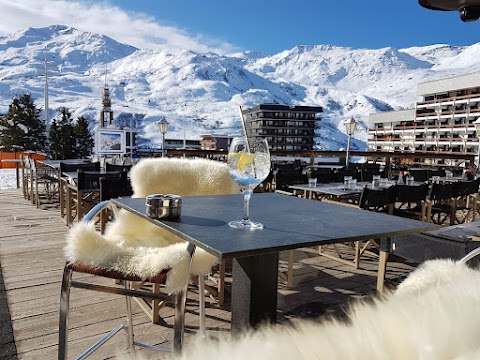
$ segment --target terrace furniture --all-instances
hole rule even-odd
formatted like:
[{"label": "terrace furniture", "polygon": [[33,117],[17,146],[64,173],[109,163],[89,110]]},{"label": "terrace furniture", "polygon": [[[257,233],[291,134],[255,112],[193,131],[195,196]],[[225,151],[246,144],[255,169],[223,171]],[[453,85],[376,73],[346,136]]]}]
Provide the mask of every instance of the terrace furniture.
[{"label": "terrace furniture", "polygon": [[444,224],[448,221],[449,225],[453,225],[455,222],[455,218],[456,206],[455,199],[457,196],[457,184],[452,182],[453,183],[432,183],[430,187],[426,203],[426,220],[440,225]]},{"label": "terrace furniture", "polygon": [[36,204],[37,208],[40,206],[42,198],[43,199],[51,200],[57,197],[58,193],[59,182],[58,173],[50,168],[38,166],[34,158],[29,158],[30,174],[30,199],[32,204]]},{"label": "terrace furniture", "polygon": [[[97,232],[94,225],[95,217],[111,204],[108,200],[97,205],[85,216],[84,221],[70,231],[66,250],[67,260],[64,270],[60,298],[59,335],[58,359],[67,359],[68,339],[69,302],[71,288],[90,290],[112,294],[124,295],[126,299],[126,322],[119,325],[114,328],[78,357],[84,359],[105,343],[118,332],[125,330],[127,337],[127,344],[132,356],[135,350],[135,346],[147,347],[151,349],[169,351],[170,349],[135,341],[132,314],[131,297],[151,300],[171,302],[175,304],[173,351],[179,352],[182,346],[184,330],[184,318],[188,277],[194,251],[194,246],[190,244],[155,244],[146,245],[145,241],[142,246],[129,241],[128,234],[116,234],[124,237],[121,242],[107,234],[105,238]],[[144,291],[141,287],[133,287],[132,282],[149,282],[156,286],[166,285],[168,293]],[[123,284],[123,288],[114,284],[101,286],[98,282],[98,278],[114,279],[118,283]],[[200,304],[200,317],[204,319],[204,299]],[[73,275],[80,275],[81,281],[73,279]],[[201,321],[201,330],[204,331],[204,321]],[[84,274],[95,275],[86,279]],[[203,292],[200,292],[200,298],[203,299]]]},{"label": "terrace furniture", "polygon": [[[293,196],[286,196],[274,193],[259,193],[252,197],[251,204],[252,217],[264,224],[264,229],[260,231],[243,231],[229,227],[228,222],[241,214],[243,201],[241,194],[204,196],[183,196],[182,215],[179,220],[156,220],[148,217],[144,198],[125,198],[112,200],[113,203],[126,210],[133,216],[138,216],[165,231],[169,231],[222,260],[233,259],[232,306],[232,332],[238,334],[250,326],[255,327],[266,322],[275,322],[277,309],[278,252],[312,246],[387,238],[393,236],[431,230],[438,226],[405,218],[318,201],[310,201]],[[383,283],[378,283],[379,291],[383,288]]]},{"label": "terrace furniture", "polygon": [[[127,196],[131,196],[133,192],[129,178],[127,176],[127,172],[123,171],[125,172],[120,172],[120,177],[105,177],[101,176],[99,179],[99,200],[102,201],[109,200],[113,198],[123,197]],[[104,233],[106,223],[114,218],[114,214],[108,206],[100,215],[100,228],[102,233]]]},{"label": "terrace furniture", "polygon": [[54,161],[46,162],[46,166],[47,165],[57,170],[59,174],[60,182],[59,194],[60,204],[60,215],[67,225],[69,225],[73,222],[72,215],[72,211],[74,211],[72,203],[68,198],[69,202],[67,205],[67,198],[68,184],[74,179],[64,174],[71,173],[76,173],[78,169],[81,169],[89,171],[100,171],[100,162],[87,162],[80,160],[76,161],[70,160],[64,160],[62,161]]},{"label": "terrace furniture", "polygon": [[384,212],[389,214],[393,214],[393,206],[395,199],[395,195],[396,187],[391,187],[375,189],[365,186],[360,197],[359,206],[361,209],[378,212]]},{"label": "terrace furniture", "polygon": [[22,161],[22,188],[24,199],[30,200],[31,198],[32,191],[31,172],[30,161],[28,156],[24,155],[20,155],[20,157]]},{"label": "terrace furniture", "polygon": [[409,168],[408,170],[410,174],[415,180],[416,181],[424,182],[428,181],[429,177],[429,170],[425,168]]},{"label": "terrace furniture", "polygon": [[[381,189],[372,189],[365,186],[360,197],[359,206],[360,209],[377,212],[383,212],[388,214],[392,214],[396,190],[395,186]],[[368,249],[374,248],[379,250],[379,245],[376,239],[369,239],[365,241],[356,241],[353,243],[355,251],[355,255],[353,261],[353,266],[357,269],[359,268],[361,256],[365,253],[373,253]]]},{"label": "terrace furniture", "polygon": [[[239,193],[239,187],[231,178],[225,163],[203,159],[160,158],[140,160],[130,171],[130,178],[133,190],[133,197],[145,197],[151,194],[174,194],[182,196],[190,196],[228,194]],[[215,284],[207,286],[208,290],[219,304],[223,304],[224,300],[225,282],[224,262],[221,262],[218,277],[208,278]],[[139,301],[139,304],[155,324],[160,321],[159,312],[162,305],[155,300],[148,304]],[[141,231],[160,231],[148,221],[144,221],[146,227]],[[172,235],[161,231],[158,237],[171,237]],[[178,237],[173,237],[179,241]]]},{"label": "terrace furniture", "polygon": [[417,186],[403,185],[399,184],[395,185],[395,193],[393,215],[402,216],[422,221],[426,221],[426,201],[429,189],[429,185],[426,183]]},{"label": "terrace furniture", "polygon": [[123,171],[128,173],[132,167],[134,165],[127,165],[111,164],[107,162],[106,164],[105,162],[105,171]]},{"label": "terrace furniture", "polygon": [[480,178],[474,180],[468,181],[461,181],[456,183],[457,187],[457,197],[455,200],[456,209],[455,216],[455,223],[464,223],[468,221],[475,221],[478,208],[478,197],[480,182]]},{"label": "terrace furniture", "polygon": [[111,179],[114,181],[120,181],[122,176],[126,178],[126,173],[117,171],[106,172],[102,171],[89,171],[82,169],[77,169],[77,173],[62,173],[63,176],[69,178],[66,191],[66,215],[68,224],[71,224],[76,217],[79,222],[83,217],[83,215],[100,202],[100,179]]}]

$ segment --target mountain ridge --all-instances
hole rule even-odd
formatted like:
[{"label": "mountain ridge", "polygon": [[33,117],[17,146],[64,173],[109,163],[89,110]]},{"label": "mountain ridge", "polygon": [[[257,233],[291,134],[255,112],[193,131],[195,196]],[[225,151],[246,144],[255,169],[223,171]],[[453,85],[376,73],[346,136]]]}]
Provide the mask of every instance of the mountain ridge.
[{"label": "mountain ridge", "polygon": [[272,55],[246,51],[227,56],[213,53],[201,53],[183,49],[166,49],[160,50],[140,49],[114,40],[104,35],[86,32],[64,25],[53,25],[45,28],[28,28],[0,38],[0,111],[5,113],[13,97],[29,91],[38,106],[43,108],[46,59],[49,85],[49,109],[52,117],[63,106],[68,106],[75,116],[85,115],[98,122],[105,80],[109,85],[114,116],[121,125],[138,125],[143,146],[158,146],[162,141],[155,123],[163,115],[170,123],[167,138],[199,138],[200,134],[209,132],[231,134],[240,133],[239,106],[249,107],[264,103],[320,106],[324,108],[316,139],[319,149],[337,150],[346,147],[346,137],[341,121],[352,116],[360,122],[352,143],[352,149],[366,149],[368,115],[372,112],[412,108],[419,99],[416,95],[417,83],[480,71],[480,64],[475,64],[480,55],[480,43],[458,47],[444,44],[398,49],[390,47],[379,49],[356,49],[331,45],[299,45]]}]

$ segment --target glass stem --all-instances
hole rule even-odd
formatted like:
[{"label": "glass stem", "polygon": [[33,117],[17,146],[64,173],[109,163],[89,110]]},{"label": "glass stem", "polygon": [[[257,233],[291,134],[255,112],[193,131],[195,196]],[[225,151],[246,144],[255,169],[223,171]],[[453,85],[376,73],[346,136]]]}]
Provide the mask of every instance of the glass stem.
[{"label": "glass stem", "polygon": [[245,190],[243,191],[244,199],[244,210],[243,219],[244,221],[248,221],[249,219],[249,204],[251,196],[251,190]]}]

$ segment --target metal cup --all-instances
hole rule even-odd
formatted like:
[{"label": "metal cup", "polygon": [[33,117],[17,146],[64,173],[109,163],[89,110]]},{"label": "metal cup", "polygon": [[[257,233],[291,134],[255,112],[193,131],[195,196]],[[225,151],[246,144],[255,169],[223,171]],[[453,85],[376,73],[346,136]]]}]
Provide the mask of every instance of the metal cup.
[{"label": "metal cup", "polygon": [[170,194],[153,194],[146,197],[146,211],[148,216],[157,219],[178,219],[181,215],[182,201],[182,197],[178,195]]}]

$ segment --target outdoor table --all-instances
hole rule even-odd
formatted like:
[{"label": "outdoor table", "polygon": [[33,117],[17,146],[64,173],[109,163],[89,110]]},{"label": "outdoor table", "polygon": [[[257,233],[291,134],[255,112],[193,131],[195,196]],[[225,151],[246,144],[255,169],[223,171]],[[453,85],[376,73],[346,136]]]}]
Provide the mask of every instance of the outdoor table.
[{"label": "outdoor table", "polygon": [[[463,176],[455,176],[451,177],[441,176],[442,177],[438,177],[438,181],[443,182],[454,182],[465,181],[468,179],[461,177]],[[429,182],[433,182],[433,178],[429,178]]]},{"label": "outdoor table", "polygon": [[[302,197],[312,199],[314,192],[317,196],[317,200],[321,200],[325,198],[332,198],[339,199],[355,195],[360,195],[362,192],[364,187],[371,189],[382,189],[384,186],[373,187],[371,182],[358,182],[354,188],[345,188],[344,182],[338,182],[334,183],[322,184],[317,184],[316,187],[311,187],[307,184],[290,185],[289,188],[296,190],[299,190],[303,192],[304,196]],[[411,186],[419,186],[425,184],[424,182],[414,181],[407,185]],[[396,184],[396,182],[388,179],[386,188],[392,186]]]},{"label": "outdoor table", "polygon": [[22,162],[22,160],[18,159],[3,159],[0,161],[7,163],[7,162],[11,163],[15,163],[16,177],[16,187],[17,189],[20,188],[20,181],[19,168],[19,164],[23,163]]},{"label": "outdoor table", "polygon": [[[276,321],[278,271],[279,252],[305,247],[386,238],[397,235],[420,232],[438,228],[438,225],[334,204],[315,201],[309,201],[296,197],[272,193],[256,193],[251,199],[250,210],[251,218],[264,224],[264,229],[255,231],[232,229],[227,222],[243,217],[243,195],[189,196],[183,197],[181,218],[174,220],[153,219],[146,215],[145,198],[122,198],[111,200],[114,204],[174,233],[192,244],[205,250],[220,259],[233,259],[232,308],[232,332],[238,333],[250,326],[254,327],[263,323]],[[380,292],[383,288],[383,283],[378,285]]]},{"label": "outdoor table", "polygon": [[311,187],[307,184],[290,185],[289,188],[297,190],[303,191],[303,197],[305,198],[312,199],[314,192],[317,196],[317,200],[321,200],[328,197],[329,198],[333,197],[338,198],[361,194],[364,186],[368,183],[359,183],[353,188],[346,189],[343,182],[336,182],[338,183],[319,184],[315,187]]}]

